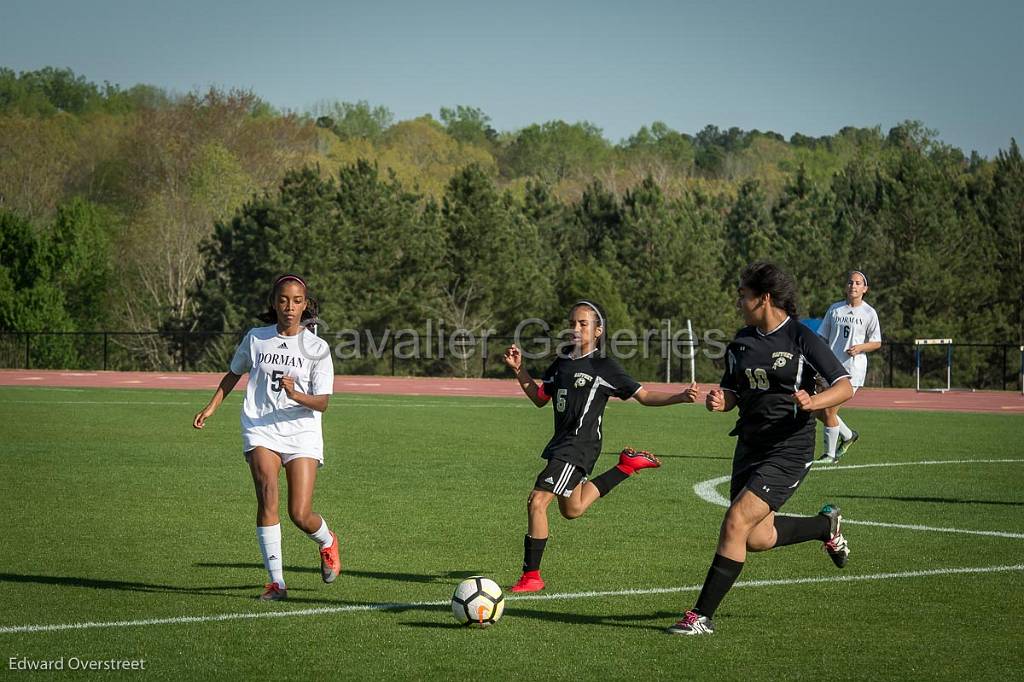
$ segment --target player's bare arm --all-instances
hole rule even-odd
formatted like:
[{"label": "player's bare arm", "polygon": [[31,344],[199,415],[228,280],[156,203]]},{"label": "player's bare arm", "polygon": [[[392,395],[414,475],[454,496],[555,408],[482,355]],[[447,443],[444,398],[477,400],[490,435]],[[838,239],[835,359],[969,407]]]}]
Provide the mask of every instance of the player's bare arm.
[{"label": "player's bare arm", "polygon": [[867,342],[860,344],[856,344],[847,349],[847,354],[851,356],[855,356],[862,353],[866,353],[876,351],[881,348],[881,342]]},{"label": "player's bare arm", "polygon": [[526,395],[538,407],[542,407],[547,404],[548,400],[541,397],[539,393],[539,387],[526,369],[522,366],[522,354],[519,348],[514,344],[506,350],[503,357],[505,363],[515,374],[515,378]]},{"label": "player's bare arm", "polygon": [[829,408],[844,403],[853,397],[853,389],[849,378],[841,378],[825,391],[812,396],[802,389],[793,394],[794,400],[799,408],[804,411],[814,411]]},{"label": "player's bare arm", "polygon": [[310,395],[302,392],[295,389],[295,382],[294,377],[288,376],[284,376],[281,380],[281,385],[288,398],[305,407],[320,412],[325,412],[328,406],[330,395]]},{"label": "player's bare arm", "polygon": [[221,380],[219,385],[209,403],[199,412],[195,416],[193,422],[193,427],[197,429],[202,429],[207,419],[212,416],[226,397],[233,389],[242,376],[229,372],[228,371]]},{"label": "player's bare arm", "polygon": [[632,397],[645,406],[664,406],[683,403],[695,403],[699,396],[699,391],[695,383],[680,392],[675,394],[666,392],[652,391],[642,388]]}]

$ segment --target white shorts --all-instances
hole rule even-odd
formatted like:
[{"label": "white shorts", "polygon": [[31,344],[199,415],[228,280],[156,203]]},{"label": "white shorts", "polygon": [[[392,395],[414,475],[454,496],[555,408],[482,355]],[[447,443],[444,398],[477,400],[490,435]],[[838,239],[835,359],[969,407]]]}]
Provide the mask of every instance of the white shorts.
[{"label": "white shorts", "polygon": [[[315,459],[318,463],[318,468],[324,467],[324,460],[322,455],[317,455],[302,453],[287,453],[279,452],[268,446],[258,445],[254,447],[263,447],[278,455],[281,460],[282,466],[286,465],[291,461],[297,459],[304,458]],[[249,453],[252,449],[243,453],[247,463],[249,460]]]}]

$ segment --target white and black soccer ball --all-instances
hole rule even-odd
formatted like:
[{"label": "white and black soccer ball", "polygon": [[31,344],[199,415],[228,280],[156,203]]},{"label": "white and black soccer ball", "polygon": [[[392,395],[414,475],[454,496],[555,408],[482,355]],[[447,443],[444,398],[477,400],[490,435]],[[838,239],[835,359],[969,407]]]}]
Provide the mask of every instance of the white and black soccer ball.
[{"label": "white and black soccer ball", "polygon": [[474,576],[463,580],[456,588],[451,601],[453,617],[461,624],[484,628],[493,624],[501,618],[504,610],[504,598],[501,588],[491,579],[481,576]]}]

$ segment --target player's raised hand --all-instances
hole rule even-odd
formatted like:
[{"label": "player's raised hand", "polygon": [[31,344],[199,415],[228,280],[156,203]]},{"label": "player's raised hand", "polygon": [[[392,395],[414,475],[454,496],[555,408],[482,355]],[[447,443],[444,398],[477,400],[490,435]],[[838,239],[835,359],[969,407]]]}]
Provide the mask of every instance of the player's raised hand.
[{"label": "player's raised hand", "polygon": [[684,397],[683,402],[689,403],[693,403],[697,402],[699,395],[699,391],[695,382],[682,392]]},{"label": "player's raised hand", "polygon": [[522,366],[522,355],[520,349],[514,344],[506,350],[503,357],[505,364],[511,368],[514,372],[518,374]]},{"label": "player's raised hand", "polygon": [[804,390],[800,390],[793,394],[794,400],[800,410],[807,411],[813,411],[814,409],[812,396]]},{"label": "player's raised hand", "polygon": [[723,390],[719,388],[713,388],[708,393],[705,400],[705,404],[707,411],[713,411],[725,412],[725,395]]}]

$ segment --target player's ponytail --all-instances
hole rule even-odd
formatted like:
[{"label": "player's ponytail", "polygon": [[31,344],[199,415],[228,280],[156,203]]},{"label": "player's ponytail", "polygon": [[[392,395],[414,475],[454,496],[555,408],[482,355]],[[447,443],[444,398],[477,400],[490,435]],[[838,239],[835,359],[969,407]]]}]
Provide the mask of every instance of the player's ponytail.
[{"label": "player's ponytail", "polygon": [[794,319],[798,319],[798,296],[796,283],[792,276],[774,264],[765,262],[756,262],[749,265],[740,273],[740,286],[745,287],[758,296],[768,293],[771,297],[772,305],[783,310]]}]

